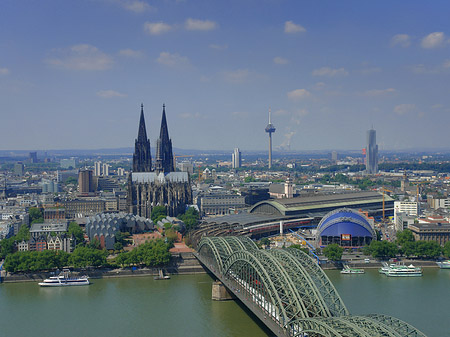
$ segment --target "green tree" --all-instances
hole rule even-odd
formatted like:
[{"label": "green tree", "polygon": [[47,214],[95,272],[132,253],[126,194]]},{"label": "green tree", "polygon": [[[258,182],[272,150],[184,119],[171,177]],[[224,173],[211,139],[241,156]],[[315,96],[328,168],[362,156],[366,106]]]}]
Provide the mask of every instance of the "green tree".
[{"label": "green tree", "polygon": [[296,249],[300,250],[309,255],[309,251],[306,247],[299,244],[294,244],[290,246],[287,248],[292,249]]},{"label": "green tree", "polygon": [[38,223],[43,223],[44,221],[42,210],[40,208],[32,207],[29,210],[29,219],[31,224]]},{"label": "green tree", "polygon": [[265,237],[260,240],[261,245],[270,246],[270,245],[271,242],[269,238]]},{"label": "green tree", "polygon": [[370,254],[375,258],[387,259],[390,258],[395,257],[398,253],[398,248],[396,244],[391,242],[385,241],[372,241],[369,247]]},{"label": "green tree", "polygon": [[77,178],[73,177],[69,177],[65,180],[64,184],[69,185],[67,184],[72,184],[77,185],[78,183],[78,182]]},{"label": "green tree", "polygon": [[106,264],[106,257],[108,256],[108,252],[106,250],[102,250],[79,246],[74,251],[71,255],[69,260],[72,265],[77,268],[90,266],[97,267]]},{"label": "green tree", "polygon": [[0,243],[0,258],[4,259],[8,255],[13,253],[15,248],[15,238],[13,237],[10,238],[1,240]]},{"label": "green tree", "polygon": [[115,242],[114,245],[114,250],[117,251],[121,251],[123,248],[123,244],[120,242]]},{"label": "green tree", "polygon": [[445,257],[450,258],[450,241],[447,241],[444,246],[443,251],[443,253]]},{"label": "green tree", "polygon": [[72,234],[75,238],[77,243],[81,243],[84,242],[84,233],[82,228],[75,222],[71,222],[69,225],[68,229],[68,233],[71,237]]},{"label": "green tree", "polygon": [[337,244],[331,244],[329,245],[323,249],[323,253],[329,260],[334,261],[340,261],[342,258],[342,256],[344,249]]},{"label": "green tree", "polygon": [[396,240],[397,245],[403,246],[406,242],[414,242],[415,240],[414,236],[411,230],[407,229],[404,229],[404,230],[397,232],[396,237],[397,237]]},{"label": "green tree", "polygon": [[442,248],[441,247],[437,242],[433,241],[417,241],[416,244],[416,256],[420,258],[436,258],[440,256],[442,252]]},{"label": "green tree", "polygon": [[186,226],[186,230],[188,231],[192,230],[196,228],[199,222],[199,212],[193,207],[189,207],[184,214],[179,215],[178,218],[183,221]]},{"label": "green tree", "polygon": [[167,216],[167,211],[165,206],[154,206],[151,212],[151,217],[152,221],[156,224],[159,218],[162,216],[163,218]]},{"label": "green tree", "polygon": [[15,240],[16,242],[20,242],[23,240],[28,241],[30,238],[30,234],[28,225],[22,224],[16,236],[15,235]]}]

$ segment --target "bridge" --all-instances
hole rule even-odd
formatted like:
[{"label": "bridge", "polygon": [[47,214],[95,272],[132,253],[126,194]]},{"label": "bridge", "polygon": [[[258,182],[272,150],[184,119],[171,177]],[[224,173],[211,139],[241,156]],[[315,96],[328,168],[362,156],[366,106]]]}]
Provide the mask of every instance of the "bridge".
[{"label": "bridge", "polygon": [[310,256],[297,249],[282,249],[260,250],[252,240],[246,237],[203,237],[198,244],[196,255],[202,264],[237,298],[265,324],[277,337],[313,337],[320,336],[333,337],[358,336],[363,337],[384,336],[401,337],[426,336],[409,324],[391,316],[375,314],[360,316],[350,315],[338,293],[324,272]]}]

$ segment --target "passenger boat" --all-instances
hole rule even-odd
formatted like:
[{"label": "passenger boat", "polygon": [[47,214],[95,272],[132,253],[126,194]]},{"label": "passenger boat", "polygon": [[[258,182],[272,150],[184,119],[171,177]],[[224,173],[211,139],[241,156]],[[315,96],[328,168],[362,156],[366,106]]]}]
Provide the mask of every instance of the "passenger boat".
[{"label": "passenger boat", "polygon": [[408,266],[407,266],[403,264],[392,264],[388,266],[385,262],[382,268],[378,271],[390,277],[399,277],[403,276],[407,277],[416,276],[421,276],[423,275],[422,268],[413,266],[412,264]]},{"label": "passenger boat", "polygon": [[348,265],[344,265],[344,268],[339,272],[342,274],[363,274],[365,273],[364,269],[350,268]]},{"label": "passenger boat", "polygon": [[442,261],[436,262],[438,266],[442,269],[450,269],[450,260],[446,260],[448,261]]},{"label": "passenger boat", "polygon": [[90,284],[88,276],[74,277],[69,277],[70,271],[69,269],[63,269],[63,271],[57,276],[51,276],[50,278],[46,279],[42,282],[38,283],[40,286],[45,287],[50,287],[71,286],[75,286],[88,285]]}]

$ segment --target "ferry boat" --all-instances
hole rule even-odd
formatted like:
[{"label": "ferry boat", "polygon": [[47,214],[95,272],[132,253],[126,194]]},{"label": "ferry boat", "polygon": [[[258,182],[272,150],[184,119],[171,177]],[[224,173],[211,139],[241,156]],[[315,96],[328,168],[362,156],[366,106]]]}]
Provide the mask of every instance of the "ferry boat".
[{"label": "ferry boat", "polygon": [[438,266],[442,269],[450,269],[450,260],[446,260],[448,261],[442,261],[436,262]]},{"label": "ferry boat", "polygon": [[75,286],[88,285],[90,284],[88,277],[89,276],[73,277],[69,277],[70,271],[69,269],[63,269],[63,271],[57,276],[51,276],[50,278],[46,279],[42,282],[38,283],[40,285],[38,286],[47,287],[71,286]]},{"label": "ferry boat", "polygon": [[363,274],[365,273],[364,269],[350,268],[348,265],[344,265],[344,268],[339,272],[342,274]]},{"label": "ferry boat", "polygon": [[388,266],[387,263],[383,263],[383,267],[378,271],[390,277],[411,276],[421,276],[423,275],[422,268],[413,266],[412,264],[408,266],[407,266],[403,264],[392,264]]}]

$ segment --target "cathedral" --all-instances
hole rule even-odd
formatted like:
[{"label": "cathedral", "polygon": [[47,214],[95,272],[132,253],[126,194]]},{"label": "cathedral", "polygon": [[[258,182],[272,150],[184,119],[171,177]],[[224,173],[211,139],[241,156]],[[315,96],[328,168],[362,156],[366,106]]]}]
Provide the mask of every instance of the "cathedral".
[{"label": "cathedral", "polygon": [[192,203],[192,192],[188,172],[176,172],[172,148],[172,142],[169,137],[165,109],[165,104],[163,108],[160,133],[156,148],[156,157],[152,166],[152,162],[150,142],[147,136],[143,108],[141,104],[141,112],[137,139],[135,141],[135,151],[133,157],[133,162],[132,171],[129,175],[128,180],[128,188],[127,203],[129,212],[143,217],[150,218],[152,207],[161,205],[166,207],[168,216],[175,216],[184,212],[187,205]]}]

